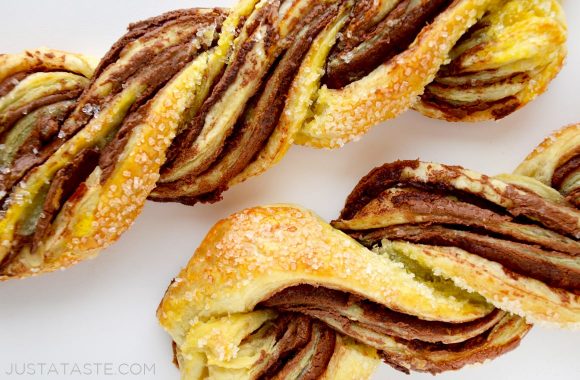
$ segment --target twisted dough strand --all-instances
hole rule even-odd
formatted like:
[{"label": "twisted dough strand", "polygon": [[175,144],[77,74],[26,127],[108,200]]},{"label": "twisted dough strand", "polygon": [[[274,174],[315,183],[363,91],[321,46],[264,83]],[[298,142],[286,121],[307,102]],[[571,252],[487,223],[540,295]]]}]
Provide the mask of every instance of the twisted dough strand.
[{"label": "twisted dough strand", "polygon": [[89,257],[118,238],[136,218],[147,197],[160,201],[177,201],[188,204],[217,201],[228,187],[261,173],[278,162],[293,143],[333,148],[362,135],[373,125],[414,107],[430,116],[453,120],[495,119],[510,113],[541,93],[560,68],[565,55],[566,26],[561,8],[556,0],[444,0],[322,1],[300,0],[242,0],[232,9],[193,9],[171,12],[130,26],[128,32],[110,50],[97,66],[77,55],[43,49],[0,58],[0,188],[0,278],[23,277],[64,267]]},{"label": "twisted dough strand", "polygon": [[[459,167],[414,161],[400,161],[377,168],[359,182],[348,199],[339,219],[330,226],[307,210],[287,205],[266,206],[245,210],[217,223],[210,231],[186,267],[170,285],[157,311],[161,325],[172,335],[182,378],[256,378],[264,377],[289,378],[297,371],[313,375],[307,378],[327,378],[328,374],[343,371],[352,379],[367,378],[379,358],[401,371],[441,372],[492,359],[516,347],[534,323],[580,330],[580,244],[580,211],[555,190],[533,178],[520,175],[489,177]],[[578,127],[568,127],[549,138],[552,152],[544,164],[577,173],[580,167],[561,160],[571,136],[577,142]],[[334,361],[346,338],[353,342],[350,348],[358,363]],[[303,331],[300,339],[281,334],[279,330]],[[532,164],[537,156],[533,153],[519,168]]]},{"label": "twisted dough strand", "polygon": [[576,124],[563,129],[546,139],[535,151],[531,153],[521,165],[516,169],[515,174],[534,178],[546,185],[554,188],[567,197],[567,200],[578,208],[580,207],[580,124]]}]

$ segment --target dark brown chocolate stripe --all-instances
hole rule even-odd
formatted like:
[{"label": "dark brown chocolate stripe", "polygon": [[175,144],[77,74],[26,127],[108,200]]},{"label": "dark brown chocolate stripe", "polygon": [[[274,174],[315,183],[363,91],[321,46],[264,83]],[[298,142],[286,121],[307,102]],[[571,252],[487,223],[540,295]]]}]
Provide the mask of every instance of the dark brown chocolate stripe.
[{"label": "dark brown chocolate stripe", "polygon": [[215,8],[208,10],[194,8],[192,9],[186,9],[171,11],[158,16],[134,23],[130,24],[128,28],[128,32],[124,35],[116,42],[102,59],[95,72],[93,82],[100,76],[105,69],[120,58],[120,54],[127,45],[143,36],[148,35],[153,39],[155,35],[155,31],[167,25],[172,25],[175,23],[190,23],[190,28],[195,28],[200,24],[210,24],[215,22],[218,30],[227,14],[226,10],[219,8]]},{"label": "dark brown chocolate stripe", "polygon": [[[360,46],[370,44],[368,48],[363,51],[354,47],[347,51],[334,51],[330,57],[326,77],[324,81],[329,88],[338,89],[364,77],[380,65],[407,49],[424,27],[451,4],[452,0],[438,0],[424,1],[409,12],[407,9],[414,0],[403,0],[370,32],[359,38],[363,41]],[[352,54],[349,60],[344,58],[347,54]],[[354,15],[355,20],[358,15]]]},{"label": "dark brown chocolate stripe", "polygon": [[[386,201],[391,203],[395,210],[382,210],[381,215],[388,219],[392,212],[405,213],[410,217],[408,223],[413,223],[412,217],[420,216],[422,225],[428,226],[432,224],[452,225],[456,228],[475,230],[482,234],[533,246],[538,246],[547,250],[565,252],[571,256],[580,256],[580,244],[576,241],[555,233],[551,234],[548,240],[547,231],[543,228],[541,238],[535,238],[516,229],[530,227],[526,225],[522,225],[511,222],[511,228],[501,228],[500,224],[511,221],[511,217],[498,214],[491,210],[481,207],[474,203],[450,199],[442,194],[410,188],[401,188],[398,192],[393,194],[386,192],[379,195],[376,199],[379,203],[383,201],[382,197],[387,197]],[[352,231],[351,235],[363,240],[375,235],[375,232],[362,232]]]},{"label": "dark brown chocolate stripe", "polygon": [[[336,342],[336,334],[324,325],[315,321],[312,325],[310,338],[308,343],[299,351],[294,354],[273,377],[280,379],[284,379],[297,371],[299,380],[315,380],[322,376],[326,370],[334,351]],[[304,363],[301,362],[308,357],[308,361]]]},{"label": "dark brown chocolate stripe", "polygon": [[516,348],[532,326],[528,325],[520,327],[521,321],[519,317],[506,314],[493,328],[484,333],[464,342],[453,344],[438,344],[428,343],[417,340],[410,341],[394,338],[398,343],[405,345],[410,352],[406,354],[402,353],[397,350],[380,352],[383,361],[396,369],[408,374],[410,369],[415,371],[436,374],[448,371],[460,369],[469,364],[480,363],[499,356]]},{"label": "dark brown chocolate stripe", "polygon": [[[177,45],[184,44],[188,41],[187,36],[193,35],[201,26],[215,23],[218,31],[225,16],[222,10],[216,9],[209,12],[204,12],[198,9],[189,9],[169,12],[160,16],[134,24],[129,27],[129,32],[119,39],[100,62],[91,82],[79,100],[79,105],[75,111],[65,123],[62,130],[67,138],[73,136],[89,122],[93,115],[82,110],[87,104],[96,109],[103,109],[110,97],[122,91],[123,84],[131,77],[145,77],[150,73],[155,72],[155,68],[150,67],[151,60],[158,59],[167,49],[171,49],[174,45],[161,50],[158,54],[152,55],[151,52],[144,51],[134,56],[128,66],[124,66],[123,71],[115,73],[111,82],[113,86],[111,95],[103,98],[93,93],[92,88],[103,72],[117,61],[127,45],[141,38],[146,39],[153,39],[165,30],[168,26],[183,25],[185,32],[181,41],[176,41]],[[154,77],[150,77],[149,81],[156,81]],[[135,106],[130,110],[134,110],[139,106]]]},{"label": "dark brown chocolate stripe", "polygon": [[111,83],[115,85],[114,93],[122,91],[122,84],[128,80],[138,78],[146,87],[132,105],[116,135],[105,147],[102,152],[99,165],[103,171],[101,182],[105,182],[112,173],[118,158],[124,149],[133,129],[137,126],[149,109],[148,103],[157,93],[163,87],[189,63],[199,55],[199,50],[190,48],[191,40],[202,27],[215,22],[218,31],[224,16],[222,12],[217,10],[207,13],[195,9],[186,11],[176,11],[141,23],[137,26],[131,28],[130,32],[119,40],[100,65],[101,71],[105,71],[107,62],[112,66],[121,53],[128,44],[138,39],[144,41],[158,38],[161,33],[172,27],[183,25],[183,33],[175,44],[155,53],[148,49],[144,49],[133,57],[129,67],[119,68],[117,73],[112,74]]},{"label": "dark brown chocolate stripe", "polygon": [[300,375],[300,380],[315,380],[320,378],[326,371],[329,363],[334,353],[336,342],[336,334],[332,330],[321,324],[315,322],[313,326],[313,330],[316,335],[319,335],[314,349],[315,351],[307,365],[302,371]]},{"label": "dark brown chocolate stripe", "polygon": [[521,192],[515,186],[508,185],[504,194],[506,198],[511,199],[515,205],[508,210],[514,216],[520,218],[524,218],[535,224],[540,224],[559,233],[569,236],[577,241],[580,237],[580,230],[578,226],[578,221],[573,217],[560,211],[564,206],[553,204],[539,196],[530,192]]},{"label": "dark brown chocolate stripe", "polygon": [[5,78],[0,83],[0,98],[6,95],[16,87],[19,83],[21,81],[25,79],[29,76],[36,73],[40,73],[61,72],[73,74],[78,75],[83,75],[77,72],[68,71],[64,69],[57,70],[40,65],[33,67],[33,69],[24,71],[17,72]]},{"label": "dark brown chocolate stripe", "polygon": [[164,86],[191,61],[199,54],[186,47],[187,43],[181,45],[173,46],[155,57],[151,57],[148,65],[144,67],[139,75],[139,79],[143,81],[148,87],[140,96],[131,107],[115,137],[112,140],[103,150],[99,164],[103,172],[101,179],[102,184],[109,178],[112,173],[118,157],[123,151],[131,135],[132,130],[140,123],[149,109],[147,102]]},{"label": "dark brown chocolate stripe", "polygon": [[388,188],[392,187],[398,183],[404,169],[408,168],[415,169],[419,167],[420,161],[416,160],[412,161],[411,160],[401,161],[399,160],[392,163],[377,167],[361,179],[355,188],[348,197],[344,207],[340,215],[340,219],[347,220],[352,219],[357,212]]},{"label": "dark brown chocolate stripe", "polygon": [[[41,212],[37,214],[29,211],[27,216],[20,223],[17,227],[17,233],[15,234],[14,245],[10,252],[0,263],[0,271],[5,271],[6,266],[8,266],[24,246],[31,245],[31,250],[35,248],[38,243],[40,238],[45,236],[50,233],[50,224],[58,213],[66,200],[75,195],[80,196],[84,189],[81,185],[97,164],[98,153],[92,149],[87,149],[77,155],[71,163],[61,169],[56,173],[55,178],[50,184],[46,186],[45,192],[39,193],[42,197]],[[26,225],[35,225],[34,232],[28,233],[23,231]]]},{"label": "dark brown chocolate stripe", "polygon": [[275,355],[268,355],[262,359],[267,361],[261,374],[256,378],[271,378],[279,371],[285,361],[295,353],[307,345],[310,339],[312,328],[312,323],[310,319],[302,315],[286,314],[278,318],[274,323],[274,327],[272,333],[274,333],[277,339]]},{"label": "dark brown chocolate stripe", "polygon": [[[401,180],[402,171],[406,168],[416,169],[419,165],[420,161],[398,161],[375,168],[361,180],[349,196],[339,218],[345,220],[352,219],[358,211],[384,191],[389,188],[403,185],[416,187],[433,191],[441,191],[445,194],[468,198],[478,197],[477,193],[456,190],[449,182],[455,176],[461,175],[462,167],[443,165],[446,172],[434,173],[424,182],[418,182],[414,180]],[[529,223],[540,224],[559,233],[576,239],[580,232],[577,226],[577,220],[566,212],[564,206],[556,205],[531,192],[523,192],[508,184],[502,195],[513,202],[513,206],[505,210],[514,217],[524,218]],[[499,206],[495,205],[481,197],[477,204],[481,206],[482,202],[494,210],[503,209]],[[489,177],[483,176],[481,181],[489,181]]]},{"label": "dark brown chocolate stripe", "polygon": [[231,155],[239,156],[233,165],[225,168],[220,175],[220,180],[218,184],[206,182],[197,193],[189,196],[175,198],[151,197],[154,201],[178,201],[185,204],[192,205],[201,202],[214,202],[221,199],[221,193],[227,189],[229,181],[247,167],[261,150],[278,124],[282,112],[291,86],[304,57],[310,48],[311,42],[332,20],[337,15],[340,3],[329,6],[317,6],[301,22],[302,27],[297,37],[292,39],[290,47],[272,66],[269,73],[257,93],[259,95],[250,101],[245,110],[241,121],[236,125],[232,134],[227,140],[224,149],[211,168],[197,176],[190,174],[180,180],[169,183],[158,184],[164,188],[175,188],[185,183],[189,183],[212,174],[221,169],[220,164],[226,158]]},{"label": "dark brown chocolate stripe", "polygon": [[560,189],[562,185],[569,177],[575,173],[580,172],[580,147],[575,150],[575,151],[571,157],[557,167],[552,176],[551,184],[553,188]]},{"label": "dark brown chocolate stripe", "polygon": [[272,326],[267,326],[256,333],[252,334],[247,340],[260,339],[264,336],[274,336],[276,341],[274,351],[260,357],[255,366],[262,369],[256,374],[255,378],[260,379],[268,379],[273,377],[280,369],[285,361],[295,353],[307,345],[311,337],[312,323],[311,319],[303,315],[290,313],[285,313],[272,322]]},{"label": "dark brown chocolate stripe", "polygon": [[[101,141],[94,142],[99,148],[91,149],[76,157],[62,169],[57,172],[50,185],[42,194],[44,208],[39,219],[33,219],[33,215],[26,217],[24,222],[27,226],[34,222],[35,233],[29,236],[17,236],[17,246],[3,262],[6,266],[24,245],[31,244],[31,249],[36,249],[39,243],[50,233],[52,224],[66,201],[81,195],[85,188],[83,182],[98,164],[103,166],[103,182],[109,176],[133,129],[141,119],[147,104],[171,79],[200,53],[190,45],[192,39],[201,28],[214,23],[218,32],[226,13],[219,10],[208,11],[192,10],[174,12],[143,22],[136,26],[116,44],[101,62],[91,84],[81,96],[74,109],[67,108],[65,114],[48,120],[40,118],[28,139],[20,148],[9,173],[0,177],[3,190],[9,190],[34,167],[42,163],[66,141],[79,131],[117,94],[123,90],[124,83],[129,80],[138,80],[144,87],[138,97],[128,110],[121,127]],[[138,39],[156,42],[168,28],[176,28],[178,37],[174,43],[166,47],[156,43],[132,57],[128,65],[124,65],[122,71],[112,74],[112,91],[108,96],[104,97],[95,92],[93,87],[101,74],[118,60],[128,44]],[[62,101],[60,93],[29,103],[24,110],[18,110],[18,114],[26,114],[47,103]],[[82,89],[65,93],[65,99],[75,99],[79,96]],[[22,151],[31,148],[32,152]]]},{"label": "dark brown chocolate stripe", "polygon": [[[488,74],[496,73],[496,76],[491,76],[481,79],[473,78],[473,73],[461,73],[453,75],[449,66],[443,66],[440,70],[436,79],[429,87],[436,87],[442,89],[455,89],[468,90],[477,87],[481,87],[491,85],[506,84],[516,84],[525,81],[530,80],[529,74],[524,72],[518,73],[511,73],[501,76],[494,71],[488,71]],[[457,83],[447,83],[450,77],[456,79]]]},{"label": "dark brown chocolate stripe", "polygon": [[78,87],[78,88],[49,95],[38,99],[26,104],[18,109],[6,113],[1,123],[0,121],[0,135],[7,131],[20,119],[30,113],[44,106],[66,100],[76,99],[80,95],[84,88]]},{"label": "dark brown chocolate stripe", "polygon": [[76,193],[77,198],[83,190],[81,185],[94,169],[97,165],[99,153],[97,149],[93,148],[91,149],[86,149],[76,156],[71,163],[57,172],[51,184],[43,206],[42,212],[36,225],[36,229],[32,241],[32,251],[34,252],[39,242],[43,240],[52,233],[51,228],[52,223],[66,201]]},{"label": "dark brown chocolate stripe", "polygon": [[[496,309],[485,317],[468,323],[456,324],[421,320],[415,317],[395,312],[375,303],[350,294],[325,288],[308,285],[299,285],[281,291],[259,304],[257,308],[264,307],[282,311],[284,316],[288,312],[298,312],[319,320],[341,334],[349,336],[359,342],[381,350],[381,356],[386,363],[408,374],[410,369],[434,374],[449,370],[459,369],[468,364],[481,362],[498,356],[516,347],[531,326],[527,325],[519,318]],[[440,342],[435,336],[458,334],[462,338],[449,343]],[[348,309],[359,310],[352,321],[342,315]],[[397,347],[385,351],[394,341],[405,348]],[[401,330],[409,330],[410,334],[393,334]],[[356,324],[358,328],[348,328],[352,325]]]},{"label": "dark brown chocolate stripe", "polygon": [[433,94],[427,86],[424,94],[421,97],[421,101],[426,105],[432,107],[441,111],[449,118],[457,121],[462,120],[475,113],[487,110],[492,109],[492,113],[495,119],[499,119],[503,118],[517,110],[521,105],[517,97],[513,96],[509,96],[495,101],[481,101],[466,103],[453,103],[444,98],[439,97]]},{"label": "dark brown chocolate stripe", "polygon": [[149,108],[148,103],[136,111],[132,113],[125,118],[121,127],[115,136],[103,149],[100,156],[98,165],[102,171],[100,183],[105,183],[113,173],[116,164],[125,147],[131,136],[132,131],[140,124]]},{"label": "dark brown chocolate stripe", "polygon": [[466,231],[461,231],[439,226],[431,226],[427,225],[415,226],[406,225],[386,228],[372,233],[377,242],[381,239],[402,240],[414,243],[459,248],[471,253],[499,263],[510,271],[510,275],[518,277],[522,275],[537,279],[549,285],[570,290],[580,290],[580,266],[559,265],[548,258],[563,258],[572,259],[569,254],[556,251],[543,250],[535,246],[495,238]]},{"label": "dark brown chocolate stripe", "polygon": [[[202,130],[207,116],[213,106],[220,101],[236,78],[246,59],[256,42],[253,38],[247,38],[241,45],[235,56],[230,63],[225,69],[219,80],[212,90],[210,95],[204,102],[199,112],[191,122],[174,139],[172,144],[166,154],[167,157],[166,162],[161,170],[161,175],[173,169],[176,165],[199,153],[192,150],[191,146],[198,137]],[[251,22],[246,25],[248,37],[252,35],[256,29],[263,25],[268,25],[270,14],[275,4],[269,4],[259,9],[257,15]],[[200,170],[205,170],[210,166],[221,153],[222,150],[218,150],[207,160]],[[270,30],[264,37],[266,47],[274,41],[275,37]],[[196,172],[187,173],[191,176],[200,174],[199,170]]]},{"label": "dark brown chocolate stripe", "polygon": [[[183,61],[187,62],[193,58],[197,53],[190,47],[191,41],[199,30],[211,22],[205,21],[205,16],[201,21],[194,17],[187,17],[177,20],[167,25],[160,26],[156,29],[149,32],[144,36],[139,39],[143,44],[154,38],[158,38],[160,34],[170,29],[178,27],[179,38],[170,46],[166,47],[160,51],[155,51],[159,47],[155,45],[150,48],[144,48],[132,57],[130,63],[122,67],[116,68],[113,72],[108,74],[109,78],[108,82],[113,87],[112,94],[120,93],[123,89],[123,84],[133,77],[141,77],[145,79],[145,82],[152,84],[151,88],[155,89],[154,82],[161,83],[167,80],[175,74],[180,69],[176,69],[172,66],[178,66]],[[164,68],[155,67],[162,64]],[[142,96],[147,97],[149,93]]]},{"label": "dark brown chocolate stripe", "polygon": [[[19,148],[14,159],[9,165],[10,172],[6,174],[0,174],[0,189],[9,192],[15,184],[21,180],[25,176],[28,171],[46,161],[66,140],[58,137],[58,133],[63,121],[70,113],[74,108],[76,104],[76,100],[69,100],[47,106],[36,111],[41,113],[38,117],[32,131],[26,140]],[[57,108],[52,113],[50,109],[52,107]]]},{"label": "dark brown chocolate stripe", "polygon": [[0,97],[2,97],[9,93],[9,92],[17,86],[20,81],[24,79],[29,75],[30,75],[30,72],[18,72],[14,74],[5,78],[1,83],[0,81]]},{"label": "dark brown chocolate stripe", "polygon": [[[336,290],[308,285],[301,285],[285,289],[260,304],[261,307],[300,313],[325,321],[335,321],[342,326],[342,332],[356,339],[361,337],[356,335],[356,330],[349,327],[353,324],[385,336],[397,337],[408,340],[419,340],[433,343],[466,340],[492,327],[503,314],[498,309],[484,317],[471,322],[467,322],[458,324],[434,321],[426,321],[413,316],[391,310],[381,305],[364,299],[358,296]],[[354,306],[360,309],[361,315],[352,316],[348,309]]]}]

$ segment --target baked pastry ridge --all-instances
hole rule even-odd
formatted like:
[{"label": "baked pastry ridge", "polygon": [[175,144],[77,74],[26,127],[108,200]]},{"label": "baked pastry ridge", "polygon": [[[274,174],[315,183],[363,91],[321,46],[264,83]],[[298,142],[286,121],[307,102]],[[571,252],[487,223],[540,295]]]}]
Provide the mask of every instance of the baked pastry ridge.
[{"label": "baked pastry ridge", "polygon": [[578,208],[580,203],[580,124],[575,124],[567,127],[557,132],[553,135],[549,137],[532,152],[520,166],[516,169],[515,174],[534,178],[546,185],[557,189],[567,200]]},{"label": "baked pastry ridge", "polygon": [[[159,171],[173,137],[204,89],[203,75],[213,71],[203,69],[212,63],[208,60],[208,53],[218,51],[224,56],[233,34],[222,33],[223,47],[218,44],[218,25],[222,25],[226,12],[219,10],[194,9],[169,13],[131,26],[128,33],[115,44],[95,69],[92,79],[78,99],[71,114],[56,125],[56,138],[63,140],[57,150],[27,171],[19,183],[7,189],[3,197],[0,230],[2,245],[0,249],[0,279],[28,276],[67,267],[89,257],[116,240],[134,221],[159,177]],[[14,95],[13,91],[2,98],[9,101]],[[8,61],[22,57],[5,56]]]},{"label": "baked pastry ridge", "polygon": [[[97,67],[79,55],[41,50],[0,58],[0,141],[3,145],[0,184],[0,279],[22,277],[66,267],[93,255],[117,239],[138,215],[146,199],[190,203],[218,201],[227,188],[261,173],[278,162],[293,143],[333,148],[364,134],[371,126],[414,107],[431,116],[454,120],[496,119],[516,109],[543,91],[559,70],[565,54],[566,26],[560,5],[554,0],[500,1],[496,0],[378,1],[243,0],[231,9],[191,9],[172,12],[131,25],[128,32],[108,52]],[[32,128],[27,113],[37,110],[44,103],[65,98],[47,131]],[[42,149],[30,144],[41,131]]]},{"label": "baked pastry ridge", "polygon": [[[368,378],[378,358],[400,370],[437,373],[494,358],[516,347],[534,323],[568,329],[580,329],[579,259],[580,211],[557,191],[533,178],[515,174],[491,177],[458,167],[418,161],[400,161],[374,169],[354,188],[338,220],[329,225],[308,210],[285,204],[246,209],[214,225],[188,264],[170,285],[157,311],[160,323],[171,335],[182,378],[228,378],[292,377],[295,372],[314,374],[310,378],[325,378],[327,373],[348,373],[345,378]],[[332,351],[326,341],[340,342],[350,338],[359,364],[341,366],[328,351]],[[576,129],[570,127],[553,135],[552,145],[559,146]],[[552,159],[559,160],[559,154],[551,154]]]},{"label": "baked pastry ridge", "polygon": [[[209,233],[186,268],[182,271],[169,288],[158,310],[159,321],[174,339],[176,356],[183,379],[210,378],[258,378],[264,374],[283,377],[296,358],[301,358],[303,372],[315,367],[320,370],[313,378],[322,377],[333,357],[326,355],[323,364],[305,359],[310,344],[317,339],[309,327],[285,327],[283,331],[295,329],[309,336],[289,352],[281,350],[290,343],[276,328],[288,318],[299,324],[301,315],[312,324],[322,324],[340,338],[347,336],[366,348],[366,355],[360,359],[365,368],[382,358],[397,369],[437,373],[494,357],[515,347],[531,326],[521,318],[495,309],[480,296],[467,292],[447,281],[418,277],[402,265],[383,254],[374,253],[304,209],[282,205],[246,210],[218,223]],[[358,364],[350,369],[352,379],[367,378],[371,373],[357,373]],[[330,368],[334,372],[341,372],[343,368]]]}]

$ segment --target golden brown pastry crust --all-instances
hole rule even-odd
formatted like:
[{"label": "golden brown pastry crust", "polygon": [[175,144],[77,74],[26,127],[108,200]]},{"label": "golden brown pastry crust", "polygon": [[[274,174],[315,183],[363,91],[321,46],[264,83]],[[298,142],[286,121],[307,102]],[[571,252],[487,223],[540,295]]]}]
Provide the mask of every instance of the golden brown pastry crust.
[{"label": "golden brown pastry crust", "polygon": [[[136,218],[147,196],[158,201],[177,201],[189,204],[218,201],[226,188],[259,174],[278,162],[293,142],[320,147],[334,147],[361,136],[372,126],[414,106],[430,116],[453,120],[476,120],[502,117],[539,95],[557,72],[565,55],[566,24],[558,1],[438,0],[411,0],[371,2],[290,0],[285,2],[244,0],[231,9],[194,9],[171,12],[130,26],[128,31],[103,58],[85,92],[78,94],[86,85],[77,78],[71,91],[44,97],[44,102],[66,99],[68,103],[59,105],[58,139],[53,135],[51,146],[36,157],[17,151],[14,168],[3,167],[12,173],[2,186],[3,208],[0,278],[21,277],[65,267],[88,257],[117,239]],[[73,67],[85,81],[94,68],[77,55],[37,52],[1,57],[0,75],[27,75],[29,70],[63,70]],[[0,109],[0,128],[7,129],[18,112]],[[11,80],[0,82],[0,102],[12,97]],[[22,115],[41,104],[32,100],[18,110]],[[57,86],[55,77],[37,85]],[[460,116],[448,109],[462,109]],[[11,130],[29,128],[23,124]]]},{"label": "golden brown pastry crust", "polygon": [[[158,310],[158,319],[176,342],[183,378],[193,378],[194,369],[201,371],[210,361],[217,368],[228,368],[230,360],[241,360],[231,353],[245,350],[234,342],[244,342],[243,338],[257,327],[241,331],[239,326],[248,326],[250,322],[240,323],[239,318],[260,325],[275,316],[264,316],[265,310],[259,305],[284,289],[306,284],[352,294],[404,314],[417,316],[427,321],[468,322],[488,315],[493,308],[478,298],[471,298],[457,288],[448,293],[430,283],[418,279],[397,262],[372,252],[322,221],[310,212],[296,207],[281,205],[255,208],[243,211],[219,222],[208,234],[187,266],[171,284]],[[398,338],[373,336],[369,331],[358,337],[368,346],[381,350],[386,361],[400,369],[436,372],[459,368],[468,363],[477,362],[494,357],[514,347],[530,328],[520,318],[504,315],[494,328],[456,345],[448,345],[450,349],[416,346]],[[208,331],[216,331],[222,339],[209,338],[201,347],[199,341]],[[244,368],[244,374],[250,378],[255,362],[249,361]],[[224,351],[221,362],[211,353]],[[349,371],[356,372],[356,367],[351,367]],[[348,334],[350,330],[337,330]],[[196,357],[194,362],[187,357]]]},{"label": "golden brown pastry crust", "polygon": [[[499,119],[521,107],[543,92],[550,81],[560,71],[565,55],[566,25],[560,4],[556,1],[537,2],[527,1],[497,2],[499,1],[455,1],[427,26],[423,29],[409,48],[377,68],[365,77],[340,89],[320,88],[310,119],[297,136],[296,143],[318,147],[336,147],[361,136],[373,125],[392,118],[413,107],[428,116],[451,121],[475,121]],[[429,95],[437,85],[440,90],[438,96],[423,96],[426,87]],[[484,29],[490,22],[496,24],[489,30]],[[522,45],[523,40],[531,42],[527,48]],[[528,39],[532,31],[538,35]],[[519,40],[523,33],[527,37]]]},{"label": "golden brown pastry crust", "polygon": [[559,203],[535,194],[530,188],[524,189],[504,181],[456,167],[416,161],[402,161],[376,168],[364,178],[350,195],[339,220],[333,223],[335,227],[346,231],[370,247],[381,244],[422,267],[432,268],[443,277],[451,279],[460,287],[480,294],[497,307],[525,317],[531,322],[573,328],[580,327],[580,299],[577,294],[580,284],[579,239],[580,235],[580,213],[560,197]]},{"label": "golden brown pastry crust", "polygon": [[[0,280],[25,277],[40,271],[42,265],[28,265],[35,260],[26,254],[22,256],[22,260],[13,260],[14,252],[10,252],[13,244],[26,244],[14,238],[15,228],[23,228],[10,220],[12,210],[20,207],[25,201],[25,197],[14,197],[10,190],[32,168],[45,160],[62,146],[64,140],[59,133],[58,125],[72,110],[81,92],[88,84],[98,61],[87,57],[56,50],[41,48],[17,54],[0,56],[0,81],[1,125],[0,138],[3,144],[0,154],[0,165],[2,169],[0,176],[0,200],[2,207],[0,214],[0,240],[2,244],[0,251]],[[54,270],[70,265],[65,261],[57,261],[41,270]],[[25,195],[22,188],[18,193]]]},{"label": "golden brown pastry crust", "polygon": [[514,173],[520,175],[534,178],[546,185],[554,188],[567,197],[569,201],[577,207],[580,207],[580,124],[575,124],[554,132],[554,134],[545,139],[518,167]]},{"label": "golden brown pastry crust", "polygon": [[[198,378],[200,372],[217,379],[235,373],[242,378],[253,378],[264,362],[255,360],[256,355],[281,363],[278,345],[288,344],[282,337],[274,344],[262,345],[268,326],[286,318],[311,318],[328,326],[340,337],[346,336],[378,354],[385,362],[402,371],[416,370],[436,373],[491,359],[517,346],[534,322],[569,329],[580,329],[579,262],[580,213],[556,191],[532,178],[520,175],[486,176],[459,167],[413,161],[400,161],[374,170],[362,180],[349,197],[340,218],[332,227],[307,210],[287,205],[257,207],[237,213],[217,223],[208,234],[188,264],[170,285],[157,311],[159,321],[173,338],[183,378]],[[556,134],[555,147],[576,137],[579,130],[568,128]],[[313,365],[327,365],[327,371],[334,371],[331,360]],[[356,364],[344,366],[356,374]],[[364,356],[371,363],[376,356]]]},{"label": "golden brown pastry crust", "polygon": [[[1,241],[0,254],[2,261],[0,279],[21,278],[65,268],[93,256],[101,249],[114,242],[133,223],[158,179],[161,165],[165,159],[165,153],[180,123],[184,111],[195,96],[204,66],[208,64],[203,52],[215,39],[215,20],[225,17],[220,10],[192,10],[171,13],[131,27],[130,31],[111,51],[96,70],[97,75],[78,101],[73,112],[59,127],[65,142],[44,161],[30,170],[18,185],[13,186],[3,203],[4,210],[0,222]],[[35,221],[46,209],[44,201],[52,192],[45,187],[58,183],[59,173],[72,167],[76,158],[92,150],[101,155],[91,166],[81,165],[83,174],[71,193],[60,201],[50,223],[49,232],[28,244],[20,245],[16,235],[21,233],[22,226]],[[139,50],[139,46],[163,50],[155,59],[167,59],[167,64],[152,65],[141,69],[130,66],[151,58]],[[181,51],[171,46],[171,42],[179,44],[182,39],[187,39],[188,49]],[[181,23],[193,25],[182,33],[174,33]],[[163,44],[155,44],[157,35],[170,46],[167,50]],[[189,62],[184,59],[183,54],[194,57]],[[155,70],[161,70],[163,75],[153,75]],[[116,137],[111,144],[111,133]]]}]

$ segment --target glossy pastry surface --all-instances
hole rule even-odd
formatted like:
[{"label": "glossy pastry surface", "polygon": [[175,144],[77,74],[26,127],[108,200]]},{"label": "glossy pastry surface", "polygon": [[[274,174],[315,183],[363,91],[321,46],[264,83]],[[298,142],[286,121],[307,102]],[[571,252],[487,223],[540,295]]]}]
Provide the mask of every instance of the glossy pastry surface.
[{"label": "glossy pastry surface", "polygon": [[1,215],[0,279],[23,277],[68,266],[86,258],[115,241],[137,217],[146,199],[191,203],[219,201],[226,189],[262,172],[278,162],[293,143],[322,147],[337,147],[364,134],[374,124],[392,118],[413,107],[430,116],[451,120],[480,120],[501,118],[539,95],[559,70],[566,53],[566,25],[560,5],[554,0],[443,0],[323,1],[301,0],[241,0],[231,9],[191,9],[175,11],[131,25],[96,67],[80,55],[37,51],[0,57],[0,189]]},{"label": "glossy pastry surface", "polygon": [[[477,294],[469,293],[443,279],[417,276],[399,262],[382,253],[373,252],[322,221],[308,211],[290,206],[272,206],[247,210],[220,222],[212,229],[188,265],[173,282],[161,303],[158,314],[161,323],[174,339],[176,356],[183,379],[197,379],[204,373],[211,378],[259,378],[263,373],[288,379],[285,369],[297,359],[306,367],[315,367],[321,370],[314,378],[322,378],[326,371],[341,371],[328,366],[332,361],[333,349],[320,347],[321,351],[331,351],[322,362],[304,359],[305,351],[318,340],[315,332],[306,327],[293,327],[308,334],[297,348],[281,356],[279,348],[290,344],[275,328],[289,318],[296,323],[313,324],[323,330],[328,329],[331,342],[348,336],[366,349],[367,355],[361,358],[363,364],[377,362],[379,358],[403,371],[415,370],[436,373],[492,358],[515,347],[530,328],[522,318],[497,310]],[[358,372],[358,361],[350,369],[353,380],[371,375]]]},{"label": "glossy pastry surface", "polygon": [[[219,222],[212,228],[188,264],[170,285],[158,310],[158,319],[172,337],[182,378],[272,377],[291,378],[297,361],[302,363],[301,372],[319,368],[310,378],[322,378],[337,371],[331,344],[322,343],[327,340],[337,342],[348,338],[371,353],[358,364],[348,365],[350,378],[367,378],[371,372],[356,370],[380,359],[399,370],[438,373],[494,358],[516,347],[534,323],[575,330],[580,329],[580,242],[580,211],[556,190],[531,177],[516,174],[491,177],[458,167],[418,161],[400,161],[374,169],[354,188],[338,220],[329,225],[309,211],[290,205],[266,206],[245,210]],[[571,127],[555,133],[550,141],[556,147],[570,140],[579,131]],[[306,336],[298,339],[293,331],[304,331]],[[560,153],[550,156],[558,162]]]},{"label": "glossy pastry surface", "polygon": [[574,204],[577,208],[580,207],[580,124],[571,125],[557,132],[542,142],[535,151],[531,153],[521,165],[516,169],[515,173],[521,175],[535,178],[541,182],[558,190],[570,203]]}]

